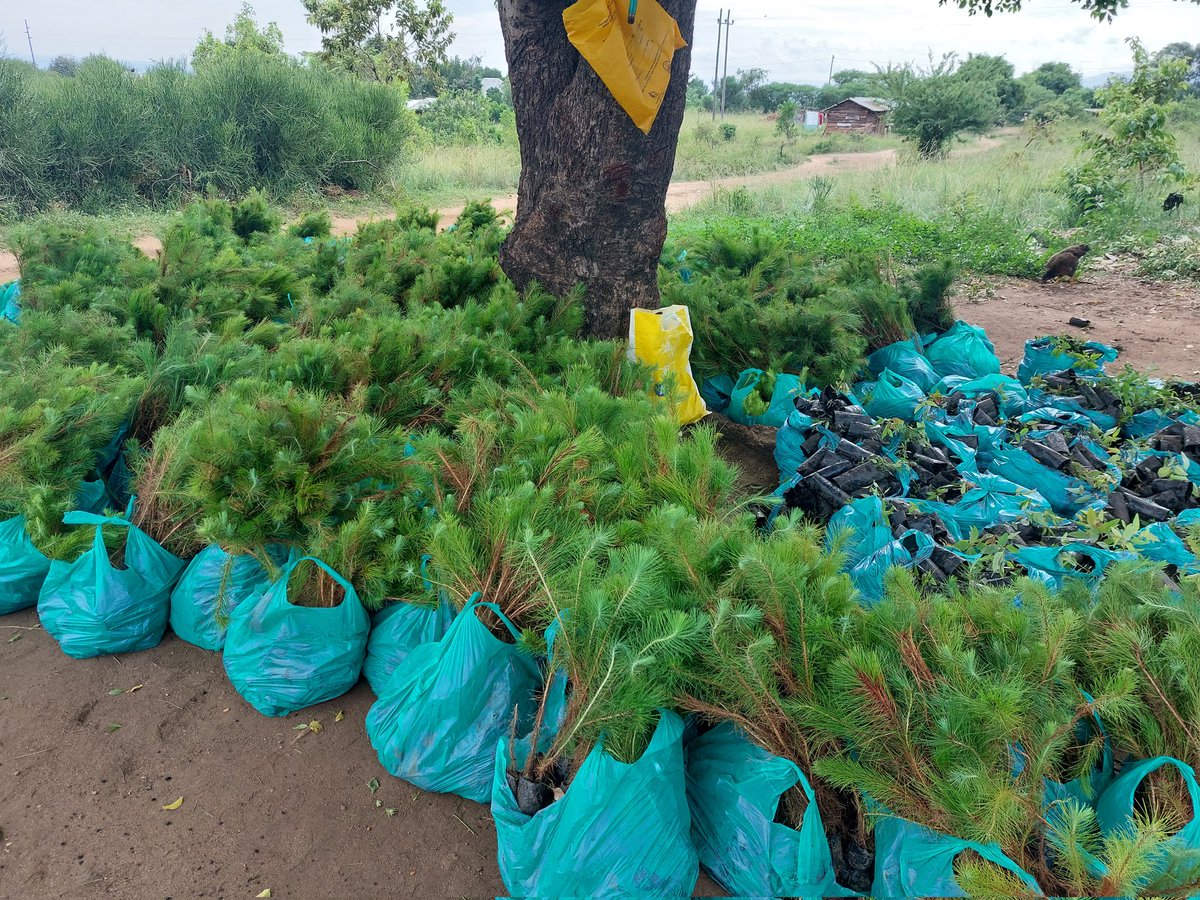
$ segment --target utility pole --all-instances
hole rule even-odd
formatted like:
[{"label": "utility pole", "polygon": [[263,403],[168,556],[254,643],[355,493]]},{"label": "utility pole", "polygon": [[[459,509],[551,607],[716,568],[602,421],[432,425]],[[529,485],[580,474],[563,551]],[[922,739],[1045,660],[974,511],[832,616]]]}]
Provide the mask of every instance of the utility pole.
[{"label": "utility pole", "polygon": [[715,123],[717,112],[716,97],[719,81],[721,40],[724,14],[724,7],[719,11],[718,20],[718,40],[714,70],[712,113],[712,118]]},{"label": "utility pole", "polygon": [[30,51],[31,61],[35,68],[37,66],[34,54],[29,24],[27,19],[25,19],[25,28]]},{"label": "utility pole", "polygon": [[827,81],[827,86],[831,84],[834,70],[834,66],[835,56],[831,54],[831,61],[830,68],[829,77]]},{"label": "utility pole", "polygon": [[725,19],[725,43],[724,66],[721,88],[721,116],[723,120],[725,116],[726,85],[728,78],[728,52],[730,40],[729,26],[733,25],[733,21],[727,13]]}]

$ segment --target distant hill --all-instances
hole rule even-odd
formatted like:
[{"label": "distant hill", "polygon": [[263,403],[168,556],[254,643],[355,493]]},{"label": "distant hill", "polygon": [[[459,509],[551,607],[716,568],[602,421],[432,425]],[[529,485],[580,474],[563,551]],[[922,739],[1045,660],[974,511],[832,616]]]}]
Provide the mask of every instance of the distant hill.
[{"label": "distant hill", "polygon": [[1115,79],[1128,80],[1132,75],[1132,71],[1115,71],[1086,77],[1082,78],[1082,85],[1086,88],[1096,88],[1105,86],[1110,79]]}]

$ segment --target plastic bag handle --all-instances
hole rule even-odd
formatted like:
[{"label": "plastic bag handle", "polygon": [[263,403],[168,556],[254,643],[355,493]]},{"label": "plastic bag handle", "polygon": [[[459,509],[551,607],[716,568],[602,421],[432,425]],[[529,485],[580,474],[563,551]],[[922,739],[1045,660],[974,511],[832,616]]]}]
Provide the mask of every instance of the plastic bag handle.
[{"label": "plastic bag handle", "polygon": [[323,561],[315,557],[308,556],[304,556],[297,559],[286,567],[285,575],[290,575],[302,562],[312,562],[325,571],[346,593],[348,597],[351,592],[356,593],[353,587],[350,583]]},{"label": "plastic bag handle", "polygon": [[1174,766],[1184,780],[1192,805],[1193,819],[1182,827],[1181,831],[1200,830],[1200,788],[1193,769],[1189,764],[1172,757],[1161,756],[1132,763],[1101,796],[1098,806],[1102,831],[1112,830],[1104,826],[1113,824],[1110,819],[1115,815],[1124,822],[1132,819],[1134,808],[1134,795],[1137,788],[1146,777],[1163,766]]},{"label": "plastic bag handle", "polygon": [[63,518],[63,523],[69,525],[94,525],[98,527],[105,525],[113,525],[125,527],[133,527],[132,519],[136,501],[136,494],[130,497],[124,516],[108,516],[76,510],[68,511]]},{"label": "plastic bag handle", "polygon": [[463,610],[464,614],[480,606],[491,610],[508,630],[514,639],[518,641],[521,639],[521,633],[502,612],[496,603],[480,600],[481,592],[475,592],[471,596]]},{"label": "plastic bag handle", "polygon": [[740,374],[734,388],[735,390],[755,386],[764,374],[763,370],[755,368],[748,368]]}]

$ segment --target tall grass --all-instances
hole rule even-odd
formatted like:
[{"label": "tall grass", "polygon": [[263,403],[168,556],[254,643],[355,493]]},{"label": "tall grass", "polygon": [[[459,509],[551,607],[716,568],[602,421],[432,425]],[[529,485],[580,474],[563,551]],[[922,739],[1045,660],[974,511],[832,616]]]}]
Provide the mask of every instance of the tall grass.
[{"label": "tall grass", "polygon": [[143,75],[132,74],[114,60],[93,56],[82,63],[73,78],[40,72],[10,60],[0,60],[0,211],[28,213],[54,202],[93,211],[129,202],[159,203],[186,193],[208,191],[237,195],[257,186],[280,196],[307,186],[369,190],[386,178],[414,127],[402,90],[259,54],[221,54],[193,73],[171,64],[155,66]]},{"label": "tall grass", "polygon": [[867,136],[824,135],[820,132],[804,132],[790,145],[775,133],[776,119],[755,113],[728,114],[723,121],[736,129],[728,140],[720,131],[722,120],[718,118],[714,124],[710,113],[690,109],[685,116],[678,145],[674,173],[675,180],[707,180],[773,171],[801,163],[810,155],[830,152],[847,153],[868,151],[899,146],[898,139]]},{"label": "tall grass", "polygon": [[423,147],[398,165],[393,174],[398,192],[405,197],[437,205],[447,204],[489,196],[496,197],[516,193],[520,174],[520,159],[518,146],[513,142],[459,146]]},{"label": "tall grass", "polygon": [[[1035,275],[1045,251],[1085,240],[1097,250],[1145,249],[1162,236],[1196,233],[1195,208],[1182,214],[1165,214],[1160,207],[1166,189],[1152,182],[1100,214],[1080,221],[1058,189],[1063,170],[1077,158],[1080,126],[1066,125],[1030,141],[1029,133],[1009,133],[988,149],[961,147],[945,159],[920,161],[902,152],[894,164],[875,170],[844,172],[814,180],[721,192],[671,219],[673,232],[679,236],[733,228],[746,232],[759,228],[781,234],[798,251],[833,259],[853,249],[871,249],[912,264],[948,257],[964,269],[983,273]],[[1200,171],[1200,129],[1186,127],[1180,131],[1180,148],[1191,171]]]}]

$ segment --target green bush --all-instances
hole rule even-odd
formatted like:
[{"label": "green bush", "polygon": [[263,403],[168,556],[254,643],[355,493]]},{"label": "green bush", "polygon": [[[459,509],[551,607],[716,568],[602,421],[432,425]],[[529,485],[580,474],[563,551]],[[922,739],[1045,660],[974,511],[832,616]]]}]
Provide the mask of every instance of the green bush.
[{"label": "green bush", "polygon": [[515,120],[511,107],[472,91],[463,91],[439,96],[436,102],[420,114],[419,120],[421,129],[436,146],[471,145],[486,143],[500,144],[515,128]]},{"label": "green bush", "polygon": [[71,79],[40,72],[8,60],[0,61],[0,122],[7,146],[0,156],[0,207],[24,214],[56,202],[92,210],[130,201],[161,203],[184,193],[209,190],[238,196],[255,187],[280,195],[305,187],[335,186],[348,189],[371,189],[399,157],[415,126],[402,90],[388,85],[369,83],[319,67],[294,64],[285,57],[246,52],[229,52],[212,59],[194,73],[172,64],[157,65],[138,75],[112,59],[96,56],[83,61]]}]

